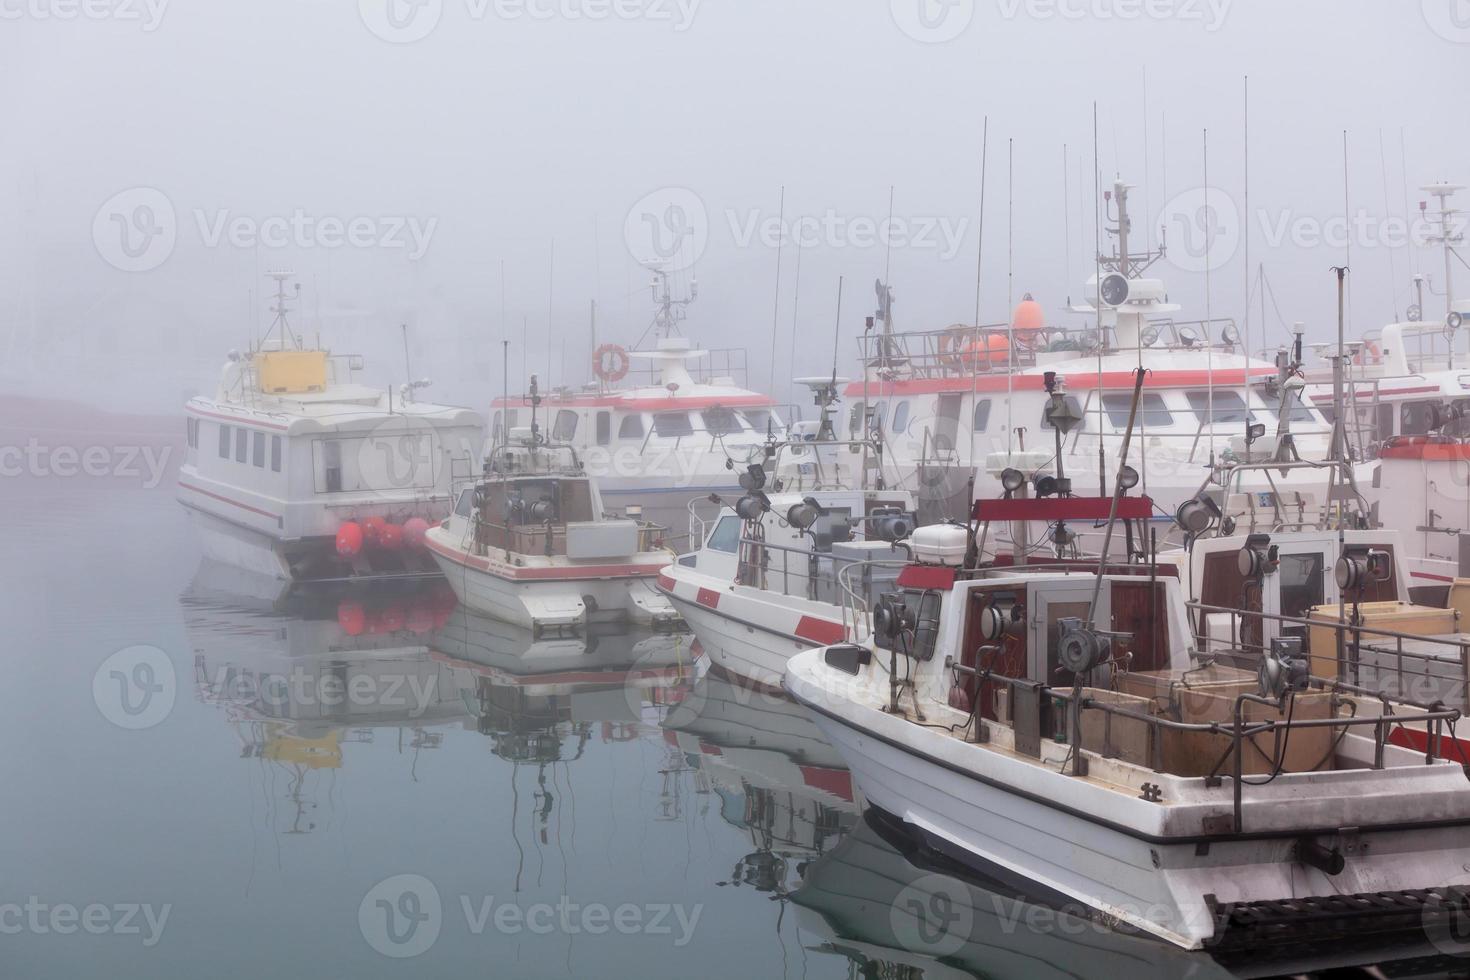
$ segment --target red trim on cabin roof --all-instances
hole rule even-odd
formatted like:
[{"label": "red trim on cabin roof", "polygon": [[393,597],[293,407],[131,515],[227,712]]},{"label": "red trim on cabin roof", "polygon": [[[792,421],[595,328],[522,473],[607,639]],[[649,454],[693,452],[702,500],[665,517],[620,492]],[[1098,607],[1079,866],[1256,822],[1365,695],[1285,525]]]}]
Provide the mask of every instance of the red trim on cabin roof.
[{"label": "red trim on cabin roof", "polygon": [[[944,393],[985,393],[1044,390],[1044,377],[1040,374],[978,375],[973,379],[957,377],[869,382],[867,388],[869,398]],[[1212,384],[1217,387],[1239,386],[1246,382],[1245,369],[1221,369],[1212,372],[1204,370],[1154,370],[1147,372],[1144,389],[1203,387]],[[1074,372],[1057,371],[1069,390],[1116,389],[1131,390],[1135,384],[1134,371],[1087,372],[1080,369]],[[846,397],[863,397],[864,383],[859,381],[848,384],[844,392]],[[1275,368],[1252,368],[1250,374],[1257,378],[1275,377]]]},{"label": "red trim on cabin roof", "polygon": [[[1065,497],[1036,499],[996,499],[976,500],[971,517],[977,521],[1059,521],[1106,520],[1111,512],[1112,497]],[[1153,501],[1147,496],[1125,497],[1118,499],[1117,518],[1131,520],[1147,520],[1153,515]]]},{"label": "red trim on cabin roof", "polygon": [[227,421],[243,427],[257,427],[286,432],[290,426],[261,421],[250,417],[216,413],[185,405],[186,411],[201,416]]},{"label": "red trim on cabin roof", "polygon": [[901,570],[897,578],[897,585],[906,588],[949,590],[953,587],[956,573],[954,567],[922,565],[908,565]]},{"label": "red trim on cabin roof", "polygon": [[[739,408],[750,407],[776,407],[776,402],[768,396],[756,394],[722,396],[698,395],[655,397],[589,396],[566,399],[545,398],[542,408],[613,408],[639,412],[648,411],[694,410],[715,407]],[[531,408],[523,400],[498,398],[492,401],[492,409],[513,408]]]},{"label": "red trim on cabin roof", "polygon": [[1380,448],[1380,459],[1403,459],[1433,461],[1447,461],[1470,460],[1470,444],[1460,443],[1425,443],[1400,445],[1388,444]]}]

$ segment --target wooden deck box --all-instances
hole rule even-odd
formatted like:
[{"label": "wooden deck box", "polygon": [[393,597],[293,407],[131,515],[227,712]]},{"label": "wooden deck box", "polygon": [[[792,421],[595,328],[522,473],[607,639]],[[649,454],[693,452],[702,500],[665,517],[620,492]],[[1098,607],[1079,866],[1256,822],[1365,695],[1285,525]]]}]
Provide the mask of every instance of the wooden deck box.
[{"label": "wooden deck box", "polygon": [[[1089,709],[1081,712],[1082,748],[1109,758],[1114,758],[1137,765],[1152,767],[1154,763],[1153,746],[1153,726],[1146,721],[1121,716],[1097,709]],[[1083,693],[1088,698],[1149,716],[1155,715],[1154,703],[1151,699],[1112,691],[1086,688]]]},{"label": "wooden deck box", "polygon": [[[1387,630],[1420,636],[1436,636],[1458,632],[1456,610],[1391,601],[1361,603],[1358,607],[1364,629]],[[1339,677],[1336,634],[1341,614],[1339,603],[1312,607],[1307,617],[1314,624],[1309,628],[1308,643],[1312,675],[1333,680]],[[1382,644],[1386,638],[1369,633],[1363,636],[1362,643]],[[1347,604],[1348,616],[1352,611],[1352,604]]]}]

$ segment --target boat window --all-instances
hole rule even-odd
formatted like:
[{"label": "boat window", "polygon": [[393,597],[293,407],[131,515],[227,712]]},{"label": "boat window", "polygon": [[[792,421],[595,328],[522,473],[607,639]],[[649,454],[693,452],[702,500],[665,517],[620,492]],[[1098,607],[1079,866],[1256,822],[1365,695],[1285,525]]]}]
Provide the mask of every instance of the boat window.
[{"label": "boat window", "polygon": [[[1313,423],[1318,421],[1312,410],[1302,403],[1300,393],[1295,393],[1288,397],[1288,421]],[[1264,401],[1267,411],[1263,413],[1258,411],[1253,414],[1264,415],[1269,420],[1274,420],[1277,415],[1281,399],[1279,395],[1274,395],[1268,390],[1262,388],[1257,390],[1260,398]]]},{"label": "boat window", "polygon": [[246,462],[248,433],[246,429],[242,428],[235,429],[235,461],[242,463]]},{"label": "boat window", "polygon": [[230,455],[231,443],[231,427],[222,423],[219,427],[219,456],[223,459],[228,459]]},{"label": "boat window", "polygon": [[[764,409],[748,409],[743,413],[753,429],[763,435],[773,431],[771,427],[773,413]],[[779,420],[775,425],[779,426]]]},{"label": "boat window", "polygon": [[[1137,424],[1143,428],[1167,427],[1173,425],[1173,417],[1160,394],[1145,392],[1140,395],[1137,417]],[[1102,404],[1111,423],[1119,430],[1127,429],[1132,403],[1132,394],[1117,393],[1102,395]]]},{"label": "boat window", "polygon": [[280,472],[282,465],[282,457],[283,441],[281,435],[273,435],[271,443],[271,469],[275,472]]},{"label": "boat window", "polygon": [[324,473],[326,492],[336,493],[342,491],[341,448],[340,442],[333,440],[328,440],[323,443],[323,455]]},{"label": "boat window", "polygon": [[474,504],[474,492],[473,488],[467,488],[461,492],[455,507],[454,513],[458,516],[468,518],[472,516]]},{"label": "boat window", "polygon": [[720,519],[706,541],[706,547],[711,550],[733,554],[737,552],[740,538],[740,518],[733,516],[727,516]]},{"label": "boat window", "polygon": [[511,429],[517,427],[519,419],[518,420],[519,413],[517,409],[506,409],[505,422],[507,432]]},{"label": "boat window", "polygon": [[253,432],[252,451],[252,465],[260,468],[264,468],[265,462],[265,433],[260,431]]},{"label": "boat window", "polygon": [[990,399],[985,399],[977,402],[974,409],[972,425],[975,432],[983,432],[987,431],[989,417],[991,409],[991,403]]},{"label": "boat window", "polygon": [[735,412],[728,408],[721,406],[714,406],[701,412],[701,417],[705,430],[711,434],[719,436],[737,434],[742,431],[740,421]]},{"label": "boat window", "polygon": [[1436,404],[1428,401],[1404,403],[1400,409],[1400,433],[1404,435],[1424,435],[1432,431],[1440,413]]},{"label": "boat window", "polygon": [[198,426],[198,420],[191,416],[186,418],[186,440],[188,447],[192,449],[197,448]]},{"label": "boat window", "polygon": [[[1079,420],[1071,431],[1075,433],[1086,429],[1086,421],[1079,403],[1075,396],[1065,395],[1065,400],[1068,410]],[[1049,399],[1043,404],[1041,420],[1041,427],[1045,429],[1053,429],[1046,408],[1050,403]],[[1126,424],[1126,414],[1123,420]]]},{"label": "boat window", "polygon": [[873,431],[883,430],[886,417],[887,406],[886,402],[876,402],[870,408],[870,425]]},{"label": "boat window", "polygon": [[554,424],[552,434],[553,440],[565,442],[572,440],[576,433],[579,417],[575,411],[564,409],[558,411]]},{"label": "boat window", "polygon": [[618,435],[620,439],[642,439],[645,431],[642,414],[631,414],[623,417],[620,423]]},{"label": "boat window", "polygon": [[1216,389],[1212,392],[1208,390],[1187,391],[1186,395],[1191,408],[1200,425],[1209,424],[1212,412],[1214,423],[1244,422],[1246,415],[1246,403],[1240,391]]},{"label": "boat window", "polygon": [[[1324,583],[1324,555],[1320,553],[1280,554],[1279,576],[1281,613],[1286,616],[1301,618],[1306,618],[1308,609],[1325,604]],[[1300,634],[1302,630],[1289,630],[1283,627],[1283,632],[1296,632]]]},{"label": "boat window", "polygon": [[897,403],[893,414],[891,431],[897,434],[902,434],[908,425],[910,405],[908,399]]},{"label": "boat window", "polygon": [[596,415],[596,445],[605,446],[609,444],[611,439],[611,416],[609,411],[598,411]]},{"label": "boat window", "polygon": [[656,413],[653,418],[655,434],[661,437],[677,437],[691,435],[694,431],[687,412],[668,412],[666,413]]}]

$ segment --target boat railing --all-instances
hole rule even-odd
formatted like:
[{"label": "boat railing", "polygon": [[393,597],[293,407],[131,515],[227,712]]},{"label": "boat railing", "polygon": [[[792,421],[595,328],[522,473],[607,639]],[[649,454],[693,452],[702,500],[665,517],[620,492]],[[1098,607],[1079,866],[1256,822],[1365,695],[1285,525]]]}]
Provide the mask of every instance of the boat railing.
[{"label": "boat railing", "polygon": [[[1113,353],[1137,348],[1120,348],[1112,327],[1099,334],[1095,328],[1053,327],[1019,330],[1003,322],[977,325],[957,324],[934,330],[865,335],[859,338],[860,357],[865,369],[914,378],[950,378],[1002,374],[1038,364],[1038,354],[1075,354],[1079,356]],[[1161,351],[1203,351],[1209,346],[1227,353],[1236,351],[1238,344],[1229,339],[1238,336],[1233,318],[1183,321],[1167,317],[1148,320],[1144,349]]]},{"label": "boat railing", "polygon": [[[1463,710],[1470,706],[1470,633],[1429,636],[1355,624],[1352,618],[1344,621],[1304,617],[1188,602],[1186,607],[1202,616],[1230,615],[1229,653],[1257,659],[1266,650],[1263,641],[1265,623],[1276,623],[1279,631],[1289,629],[1307,641],[1304,651],[1315,665],[1335,664],[1339,680],[1381,691],[1391,691],[1407,701],[1425,703],[1440,702]],[[1309,647],[1312,631],[1333,633],[1332,651],[1314,650]],[[1197,639],[1207,652],[1214,643],[1206,630]]]},{"label": "boat railing", "polygon": [[[850,560],[827,551],[776,544],[757,537],[741,536],[741,561],[737,567],[737,583],[794,597],[846,607],[849,598],[863,605],[876,599],[879,589],[892,590],[892,577],[874,576],[873,572],[879,569],[897,570],[908,564],[907,560]],[[849,576],[856,568],[862,576],[862,587],[855,586]]]},{"label": "boat railing", "polygon": [[[1426,730],[1424,765],[1447,757],[1445,735],[1461,717],[1461,712],[1437,702],[1428,704],[1390,696],[1338,680],[1314,677],[1310,681],[1310,692],[1333,694],[1331,715],[1324,718],[1297,718],[1286,698],[1272,699],[1250,691],[1230,693],[1231,707],[1229,721],[1185,721],[1101,699],[1087,687],[1054,687],[1036,680],[1003,675],[986,666],[969,666],[948,658],[945,669],[972,679],[976,699],[982,698],[985,684],[1001,685],[1009,691],[1012,704],[1023,697],[1040,705],[1050,705],[1055,713],[1055,728],[1043,733],[1043,711],[1015,715],[1014,720],[998,722],[1015,731],[1015,752],[1040,759],[1042,738],[1068,745],[1066,757],[1058,761],[1073,775],[1087,775],[1083,743],[1098,740],[1096,731],[1090,736],[1083,720],[1088,711],[1102,714],[1101,757],[1115,756],[1113,726],[1118,718],[1145,726],[1149,733],[1145,766],[1156,773],[1167,773],[1164,732],[1219,737],[1224,747],[1210,772],[1203,777],[1207,786],[1219,786],[1229,778],[1233,788],[1231,827],[1216,830],[1243,833],[1243,794],[1247,748],[1260,753],[1262,741],[1277,746],[1272,778],[1287,771],[1284,756],[1291,732],[1327,727],[1337,733],[1326,755],[1310,772],[1330,762],[1348,733],[1371,728],[1373,751],[1370,769],[1387,769],[1389,738],[1394,726],[1423,723]],[[988,719],[974,709],[967,725],[956,732],[966,740],[989,741]],[[1343,701],[1361,698],[1376,700],[1383,706],[1380,714],[1339,714]],[[1248,705],[1257,705],[1286,713],[1286,718],[1246,717]],[[999,647],[981,647],[982,656],[999,652]]]},{"label": "boat railing", "polygon": [[871,637],[871,611],[880,593],[878,586],[889,584],[884,571],[897,571],[910,563],[905,560],[874,559],[848,563],[837,569],[837,581],[843,615],[843,626],[851,642],[866,643]]},{"label": "boat railing", "polygon": [[[748,387],[747,351],[742,348],[692,348],[700,352],[701,356],[686,358],[683,367],[697,384],[709,384],[718,379],[730,378],[737,387]],[[620,387],[662,386],[662,366],[657,359],[647,362],[640,358],[633,358],[626,373],[620,383]]]}]

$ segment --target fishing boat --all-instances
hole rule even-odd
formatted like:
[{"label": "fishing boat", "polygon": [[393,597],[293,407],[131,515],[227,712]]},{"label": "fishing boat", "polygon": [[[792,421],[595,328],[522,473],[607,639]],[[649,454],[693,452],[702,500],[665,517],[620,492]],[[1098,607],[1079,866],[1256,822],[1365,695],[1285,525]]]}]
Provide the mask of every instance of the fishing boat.
[{"label": "fishing boat", "polygon": [[[1315,674],[1298,638],[1280,637],[1244,672],[1197,644],[1184,585],[1167,564],[1064,560],[983,567],[964,559],[913,562],[919,580],[880,599],[870,612],[871,635],[800,653],[789,661],[783,684],[847,761],[863,798],[895,827],[983,873],[1020,877],[1040,892],[1184,948],[1230,949],[1290,942],[1307,934],[1386,935],[1431,928],[1462,912],[1470,879],[1470,787],[1461,764],[1444,759],[1444,736],[1461,714]],[[992,522],[1109,520],[1145,523],[1154,509],[1148,499],[1123,497],[1119,480],[1112,498],[978,499],[968,533],[977,538]],[[1423,724],[1429,736],[1422,752],[1392,744],[1388,711],[1396,723]]]},{"label": "fishing boat", "polygon": [[429,382],[420,379],[394,389],[373,387],[356,380],[365,365],[357,355],[335,355],[318,343],[309,344],[290,324],[286,284],[291,275],[275,272],[274,320],[267,334],[243,353],[232,352],[222,370],[215,396],[191,398],[186,405],[186,447],[178,478],[178,498],[197,527],[205,557],[287,580],[433,571],[424,547],[424,532],[450,508],[452,478],[471,475],[483,438],[483,421],[474,411],[420,401],[418,395]]},{"label": "fishing boat", "polygon": [[[483,476],[460,491],[450,516],[426,532],[425,542],[462,604],[471,609],[539,633],[549,629],[576,629],[595,622],[624,621],[667,628],[678,624],[678,616],[667,600],[653,589],[652,582],[673,557],[663,544],[665,529],[637,519],[605,516],[598,483],[588,474],[575,447],[546,438],[535,413],[528,428],[511,431],[508,443],[485,461]],[[529,400],[534,412],[541,404],[538,379],[532,375]]]},{"label": "fishing boat", "polygon": [[[860,341],[862,375],[844,387],[849,408],[847,435],[877,437],[885,449],[881,464],[889,486],[910,489],[921,498],[920,524],[967,517],[971,498],[1001,495],[1000,472],[1019,469],[1033,484],[1045,475],[1052,492],[1102,493],[1126,432],[1134,369],[1149,371],[1139,412],[1139,469],[1145,490],[1159,505],[1161,522],[1192,495],[1212,466],[1230,459],[1320,459],[1327,455],[1328,422],[1301,397],[1302,383],[1278,363],[1251,358],[1234,319],[1179,320],[1163,280],[1145,275],[1167,249],[1135,251],[1128,206],[1130,186],[1119,180],[1108,195],[1112,253],[1098,256],[1097,270],[1085,284],[1085,301],[1068,309],[1091,319],[1082,328],[1056,324],[1030,293],[1017,305],[1009,322],[904,332],[894,329],[892,290],[880,281],[876,314]],[[1239,489],[1260,494],[1303,492],[1320,497],[1323,489],[1317,475],[1302,469],[1271,483],[1257,481]],[[1098,536],[1084,527],[1084,539]]]},{"label": "fishing boat", "polygon": [[[581,388],[556,388],[545,397],[550,439],[575,448],[587,472],[596,478],[610,510],[649,516],[669,525],[681,518],[690,499],[738,491],[738,473],[756,459],[769,435],[784,436],[785,423],[772,398],[744,387],[745,351],[736,349],[701,349],[681,333],[679,325],[698,290],[685,299],[674,298],[667,274],[658,272],[652,287],[658,310],[650,329],[654,346],[648,349],[628,349],[615,344],[598,345],[591,360],[595,380]],[[530,410],[524,398],[505,396],[494,401],[488,454],[493,455],[526,420]]]},{"label": "fishing boat", "polygon": [[[745,493],[734,501],[719,500],[718,512],[707,520],[691,505],[691,540],[700,545],[660,572],[657,584],[705,645],[713,668],[777,691],[787,658],[798,651],[848,637],[842,597],[845,570],[857,566],[862,572],[853,582],[874,595],[891,585],[906,557],[915,523],[916,500],[908,491],[844,487],[826,451],[836,443],[826,425],[817,437],[768,442],[760,464],[750,464],[740,476]],[[822,420],[830,418],[831,401],[823,406]],[[944,531],[937,528],[920,531],[923,536]]]}]

